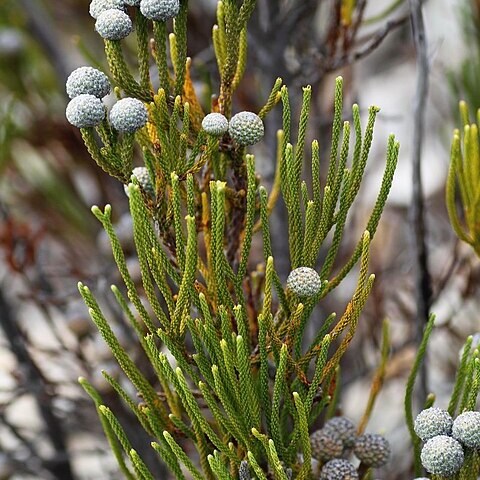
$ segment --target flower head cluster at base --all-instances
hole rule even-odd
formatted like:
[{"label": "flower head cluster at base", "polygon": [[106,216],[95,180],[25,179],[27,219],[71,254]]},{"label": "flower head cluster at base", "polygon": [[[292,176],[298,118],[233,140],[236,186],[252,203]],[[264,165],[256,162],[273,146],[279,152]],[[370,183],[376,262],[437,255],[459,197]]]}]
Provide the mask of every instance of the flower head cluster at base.
[{"label": "flower head cluster at base", "polygon": [[240,146],[250,146],[259,142],[264,137],[264,127],[263,122],[259,116],[252,112],[244,111],[238,113],[231,118],[230,123],[222,113],[211,113],[205,116],[202,122],[202,126],[206,133],[214,137],[219,137],[223,135],[228,131],[233,140]]},{"label": "flower head cluster at base", "polygon": [[324,463],[320,476],[320,480],[354,480],[360,478],[353,464],[343,457],[348,457],[353,450],[354,455],[366,466],[376,468],[383,466],[388,462],[391,452],[388,441],[381,435],[368,433],[361,435],[357,435],[357,429],[354,423],[346,417],[339,416],[331,419],[326,422],[323,428],[313,433],[310,438],[312,453],[313,457]]},{"label": "flower head cluster at base", "polygon": [[415,421],[414,428],[417,435],[424,443],[421,454],[422,465],[430,473],[444,477],[452,477],[458,473],[463,466],[465,454],[464,449],[480,450],[480,412],[468,411],[462,413],[454,420],[448,412],[436,407],[431,407],[419,413]]},{"label": "flower head cluster at base", "polygon": [[[104,73],[91,67],[80,67],[71,73],[66,83],[66,89],[68,94],[72,99],[66,107],[66,116],[69,122],[78,128],[91,128],[99,125],[104,121],[106,114],[106,109],[101,99],[110,92],[111,87],[107,77]],[[132,98],[125,98],[118,101],[112,108],[110,114],[110,121],[113,128],[122,133],[133,133],[145,126],[148,120],[148,113],[146,107],[140,100]]]}]

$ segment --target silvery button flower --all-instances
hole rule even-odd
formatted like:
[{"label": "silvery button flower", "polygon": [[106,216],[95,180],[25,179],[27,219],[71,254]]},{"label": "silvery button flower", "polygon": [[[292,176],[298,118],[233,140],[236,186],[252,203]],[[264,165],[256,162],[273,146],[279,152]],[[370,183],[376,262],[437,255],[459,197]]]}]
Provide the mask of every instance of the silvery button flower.
[{"label": "silvery button flower", "polygon": [[71,73],[66,82],[66,90],[69,97],[73,98],[82,94],[88,94],[93,95],[98,98],[102,98],[110,93],[111,87],[108,77],[101,71],[91,67],[86,66],[78,68]]},{"label": "silvery button flower", "polygon": [[159,21],[166,21],[177,16],[179,12],[180,8],[180,0],[141,0],[140,5],[140,9],[142,14],[146,17],[152,20]]},{"label": "silvery button flower", "polygon": [[264,127],[263,122],[258,115],[252,112],[244,111],[238,113],[231,118],[229,125],[229,132],[232,138],[241,146],[249,146],[257,143],[264,137]]},{"label": "silvery button flower", "polygon": [[206,115],[202,121],[202,128],[210,135],[217,137],[219,137],[226,133],[229,125],[226,117],[220,113],[213,112]]},{"label": "silvery button flower", "polygon": [[125,98],[118,101],[112,108],[110,112],[110,121],[112,125],[117,131],[125,133],[133,133],[143,127],[144,127],[148,120],[148,113],[146,107],[140,100],[133,98]]},{"label": "silvery button flower", "polygon": [[72,99],[67,106],[66,111],[67,121],[78,128],[85,128],[97,126],[105,119],[105,108],[101,100],[94,96],[89,94],[82,94]]},{"label": "silvery button flower", "polygon": [[423,447],[421,454],[421,462],[425,469],[430,473],[447,477],[454,476],[461,468],[464,461],[464,453],[462,447],[458,441],[446,435],[439,435],[428,440]]},{"label": "silvery button flower", "polygon": [[97,19],[99,15],[103,12],[107,10],[114,9],[118,9],[124,11],[125,9],[125,4],[124,0],[92,0],[90,4],[89,12],[92,17]]},{"label": "silvery button flower", "polygon": [[420,412],[415,419],[414,428],[417,435],[424,441],[426,441],[435,436],[442,435],[450,435],[452,427],[453,420],[449,413],[446,411],[437,407],[431,407]]},{"label": "silvery button flower", "polygon": [[348,461],[344,459],[333,459],[324,465],[321,470],[320,475],[320,480],[358,480],[359,476],[357,471],[353,465]]},{"label": "silvery button flower", "polygon": [[476,449],[480,449],[480,412],[476,411],[467,411],[462,413],[454,420],[452,430],[452,437],[465,446],[471,448]]},{"label": "silvery button flower", "polygon": [[98,17],[95,26],[96,30],[102,38],[109,40],[120,40],[128,36],[133,31],[133,25],[129,16],[123,11],[116,9],[110,9],[102,12]]},{"label": "silvery button flower", "polygon": [[313,269],[309,267],[299,267],[291,271],[287,279],[287,288],[298,296],[307,298],[315,296],[320,291],[322,284],[319,274]]}]

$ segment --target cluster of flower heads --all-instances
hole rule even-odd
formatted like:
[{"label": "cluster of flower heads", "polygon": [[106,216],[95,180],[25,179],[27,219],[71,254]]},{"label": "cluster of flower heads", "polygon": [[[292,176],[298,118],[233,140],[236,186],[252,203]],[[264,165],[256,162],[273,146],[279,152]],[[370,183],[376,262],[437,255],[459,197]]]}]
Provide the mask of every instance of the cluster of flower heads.
[{"label": "cluster of flower heads", "polygon": [[470,411],[462,413],[454,420],[448,412],[436,407],[432,407],[421,411],[414,422],[414,429],[419,438],[424,442],[421,454],[422,466],[430,473],[450,478],[460,471],[464,461],[464,449],[480,450],[480,412]]},{"label": "cluster of flower heads", "polygon": [[257,143],[264,137],[264,124],[260,117],[255,113],[247,111],[242,111],[233,116],[229,122],[225,116],[220,113],[211,113],[205,116],[202,122],[202,126],[206,133],[215,137],[221,137],[228,131],[233,140],[240,146],[249,146]]},{"label": "cluster of flower heads", "polygon": [[120,40],[128,36],[133,31],[133,24],[127,12],[127,6],[138,7],[142,15],[149,19],[156,21],[164,22],[178,15],[180,8],[180,0],[93,0],[90,4],[90,14],[96,21],[95,28],[101,37],[107,40]]},{"label": "cluster of flower heads", "polygon": [[107,76],[102,72],[91,67],[80,67],[72,72],[68,78],[66,84],[66,91],[71,100],[67,106],[66,115],[69,122],[73,125],[79,128],[84,128],[97,126],[104,120],[106,113],[105,107],[101,99],[111,91],[111,86]]},{"label": "cluster of flower heads", "polygon": [[361,435],[357,435],[357,429],[354,423],[346,417],[339,416],[331,419],[326,422],[323,428],[313,433],[310,438],[312,452],[312,456],[324,464],[320,473],[320,480],[355,480],[359,478],[358,472],[353,464],[344,458],[352,452],[366,466],[376,468],[383,466],[388,462],[391,452],[390,446],[387,440],[381,435],[368,433]]},{"label": "cluster of flower heads", "polygon": [[[80,67],[71,73],[66,82],[66,91],[71,99],[66,109],[66,116],[69,122],[78,128],[88,128],[100,125],[106,117],[106,109],[101,99],[111,91],[111,86],[107,76],[102,72],[91,67]],[[112,108],[109,116],[112,127],[116,130],[123,133],[133,133],[143,127],[148,122],[148,113],[146,107],[140,100],[132,98],[125,98],[118,101]]]},{"label": "cluster of flower heads", "polygon": [[[310,438],[313,457],[323,463],[319,478],[319,480],[359,480],[359,474],[357,469],[351,462],[344,458],[353,451],[355,455],[365,466],[375,468],[383,466],[388,462],[390,455],[390,447],[386,439],[379,435],[371,434],[357,435],[356,427],[352,421],[342,416],[333,418],[326,422],[323,428],[313,433]],[[244,460],[240,466],[238,480],[251,480],[248,463]],[[292,476],[292,469],[284,468],[285,475],[290,480]]]}]

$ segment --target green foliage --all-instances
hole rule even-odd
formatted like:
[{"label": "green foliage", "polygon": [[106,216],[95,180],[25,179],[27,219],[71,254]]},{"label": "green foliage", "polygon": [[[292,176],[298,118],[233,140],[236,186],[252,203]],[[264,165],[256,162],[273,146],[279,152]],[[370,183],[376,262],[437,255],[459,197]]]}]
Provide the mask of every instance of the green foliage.
[{"label": "green foliage", "polygon": [[[152,444],[177,479],[183,479],[182,464],[195,479],[236,479],[243,459],[258,479],[272,478],[287,480],[287,468],[299,479],[313,479],[309,434],[312,423],[323,413],[332,416],[339,396],[339,365],[357,329],[359,317],[375,280],[368,272],[369,248],[390,190],[400,148],[393,135],[389,138],[382,186],[363,235],[346,265],[336,265],[350,210],[358,194],[371,148],[377,107],[370,107],[366,128],[362,128],[358,105],[353,107],[354,150],[350,152],[350,123],[342,120],[343,106],[342,79],[337,77],[331,147],[322,190],[319,144],[315,139],[311,144],[311,158],[307,151],[312,88],[305,86],[298,128],[294,128],[287,88],[279,78],[259,115],[263,120],[280,101],[283,107],[283,129],[278,133],[277,172],[270,196],[255,171],[255,158],[225,134],[220,140],[203,132],[200,125],[204,115],[190,78],[190,60],[186,58],[187,1],[183,1],[167,46],[167,24],[147,21],[135,10],[140,77],[138,83],[124,59],[121,41],[105,41],[106,53],[119,98],[125,94],[143,100],[149,108],[149,123],[131,136],[117,134],[107,122],[97,129],[102,145],[92,129],[81,130],[88,149],[101,168],[127,185],[142,286],[135,285],[111,220],[111,206],[92,210],[105,229],[112,244],[113,257],[123,278],[130,306],[118,287],[112,287],[114,296],[131,324],[151,364],[151,372],[141,372],[118,341],[90,290],[80,283],[79,289],[103,338],[142,400],[138,406],[107,372],[105,378],[129,406],[152,440]],[[256,1],[219,1],[213,39],[220,76],[220,91],[215,110],[231,118],[233,96],[244,72],[247,52],[246,27]],[[321,288],[316,296],[301,300],[285,287],[275,269],[268,220],[281,191],[287,207],[291,267],[318,267],[321,249],[327,253],[320,266]],[[154,478],[130,444],[119,422],[84,379],[82,383],[96,403],[102,423],[124,474],[142,479]],[[316,337],[306,345],[304,332],[314,309],[360,261],[356,289],[342,316],[329,315]],[[155,198],[145,192],[130,170],[140,154],[154,184]],[[149,76],[148,37],[154,36],[153,58],[158,68],[161,89],[153,93]],[[254,266],[252,248],[254,236],[263,238],[263,262]],[[383,367],[388,353],[388,333],[384,333]],[[313,173],[311,193],[303,179]],[[366,415],[370,415],[378,388],[372,395]],[[334,351],[328,351],[334,339],[338,341]],[[292,140],[291,131],[298,130],[297,138]],[[306,173],[307,155],[310,165]]]},{"label": "green foliage", "polygon": [[416,434],[414,430],[413,403],[413,392],[415,381],[419,371],[422,362],[426,354],[428,341],[432,332],[435,320],[435,316],[432,315],[429,320],[425,328],[421,344],[420,345],[410,374],[407,383],[404,402],[406,419],[407,425],[412,441],[414,453],[414,462],[415,476],[421,476],[423,471],[420,459],[421,441],[420,439]]},{"label": "green foliage", "polygon": [[[463,132],[456,129],[453,136],[451,151],[451,159],[446,188],[446,203],[452,227],[461,240],[471,245],[477,255],[480,256],[480,151],[478,131],[478,123],[470,123],[468,108],[466,102],[460,102],[460,112],[463,123]],[[459,198],[463,215],[463,222],[459,217],[457,210],[457,185],[460,193]],[[480,115],[479,109],[476,117]]]}]

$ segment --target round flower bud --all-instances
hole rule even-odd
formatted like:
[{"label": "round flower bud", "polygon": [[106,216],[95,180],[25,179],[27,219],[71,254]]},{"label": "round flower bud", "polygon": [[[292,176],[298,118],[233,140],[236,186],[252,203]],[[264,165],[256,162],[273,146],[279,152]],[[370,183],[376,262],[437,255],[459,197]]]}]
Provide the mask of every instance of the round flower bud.
[{"label": "round flower bud", "polygon": [[127,133],[133,133],[145,126],[148,120],[148,113],[146,107],[140,100],[133,98],[124,98],[115,103],[110,112],[110,121],[112,125],[117,131]]},{"label": "round flower bud", "polygon": [[95,24],[95,28],[101,37],[108,40],[120,40],[128,36],[133,31],[133,25],[131,19],[125,12],[117,9],[110,9],[102,12],[98,17]]},{"label": "round flower bud", "polygon": [[430,473],[447,477],[453,476],[461,469],[464,459],[464,453],[462,447],[458,441],[446,435],[439,435],[428,440],[423,447],[421,454],[421,461],[424,468]]},{"label": "round flower bud", "polygon": [[419,438],[426,442],[429,439],[439,435],[450,435],[453,422],[452,418],[448,412],[437,407],[432,407],[420,412],[417,416],[414,423],[414,429]]},{"label": "round flower bud", "polygon": [[140,0],[124,0],[124,3],[128,5],[137,7],[140,6]]},{"label": "round flower bud", "polygon": [[125,9],[125,4],[124,0],[92,0],[90,4],[89,10],[90,14],[93,18],[97,19],[100,14],[105,11],[112,9],[116,9],[124,11]]},{"label": "round flower bud", "polygon": [[452,437],[468,448],[480,449],[480,412],[474,411],[467,411],[458,416],[453,423],[452,432]]},{"label": "round flower bud", "polygon": [[326,431],[330,432],[338,437],[342,442],[345,447],[352,447],[357,437],[356,428],[354,424],[351,420],[347,418],[342,416],[332,418],[326,422],[323,428]]},{"label": "round flower bud", "polygon": [[244,111],[232,117],[229,124],[229,131],[232,138],[241,146],[247,146],[256,144],[264,137],[264,127],[263,122],[258,115],[252,112]]},{"label": "round flower bud", "polygon": [[386,464],[390,457],[391,451],[389,443],[382,435],[368,433],[358,437],[355,441],[354,448],[354,455],[366,465],[372,467],[377,468]]},{"label": "round flower bud", "polygon": [[359,476],[355,468],[349,461],[342,459],[333,459],[324,465],[321,470],[320,475],[320,480],[358,480]]},{"label": "round flower bud", "polygon": [[153,185],[150,176],[146,167],[137,167],[133,169],[132,173],[137,179],[140,185],[146,193],[153,197],[155,194]]},{"label": "round flower bud", "polygon": [[221,136],[228,131],[228,121],[225,116],[220,113],[211,113],[206,115],[202,121],[202,126],[205,131],[210,135],[217,137]]},{"label": "round flower bud", "polygon": [[105,108],[101,100],[94,96],[89,94],[82,94],[72,99],[67,106],[66,111],[67,121],[78,128],[84,128],[97,126],[105,119]]},{"label": "round flower bud", "polygon": [[314,269],[307,267],[300,267],[291,271],[287,279],[287,288],[296,294],[301,297],[312,297],[319,293],[322,283],[319,275]]},{"label": "round flower bud", "polygon": [[146,17],[152,20],[159,21],[166,21],[177,16],[179,12],[180,8],[180,0],[141,0],[140,5],[140,9],[142,14]]},{"label": "round flower bud", "polygon": [[343,452],[343,443],[338,437],[322,429],[314,432],[310,437],[311,448],[313,457],[323,462],[340,457]]},{"label": "round flower bud", "polygon": [[80,67],[73,71],[68,78],[66,84],[66,90],[69,97],[72,98],[82,94],[88,94],[93,95],[98,98],[102,98],[110,93],[111,89],[111,86],[107,76],[101,71],[91,67]]}]

